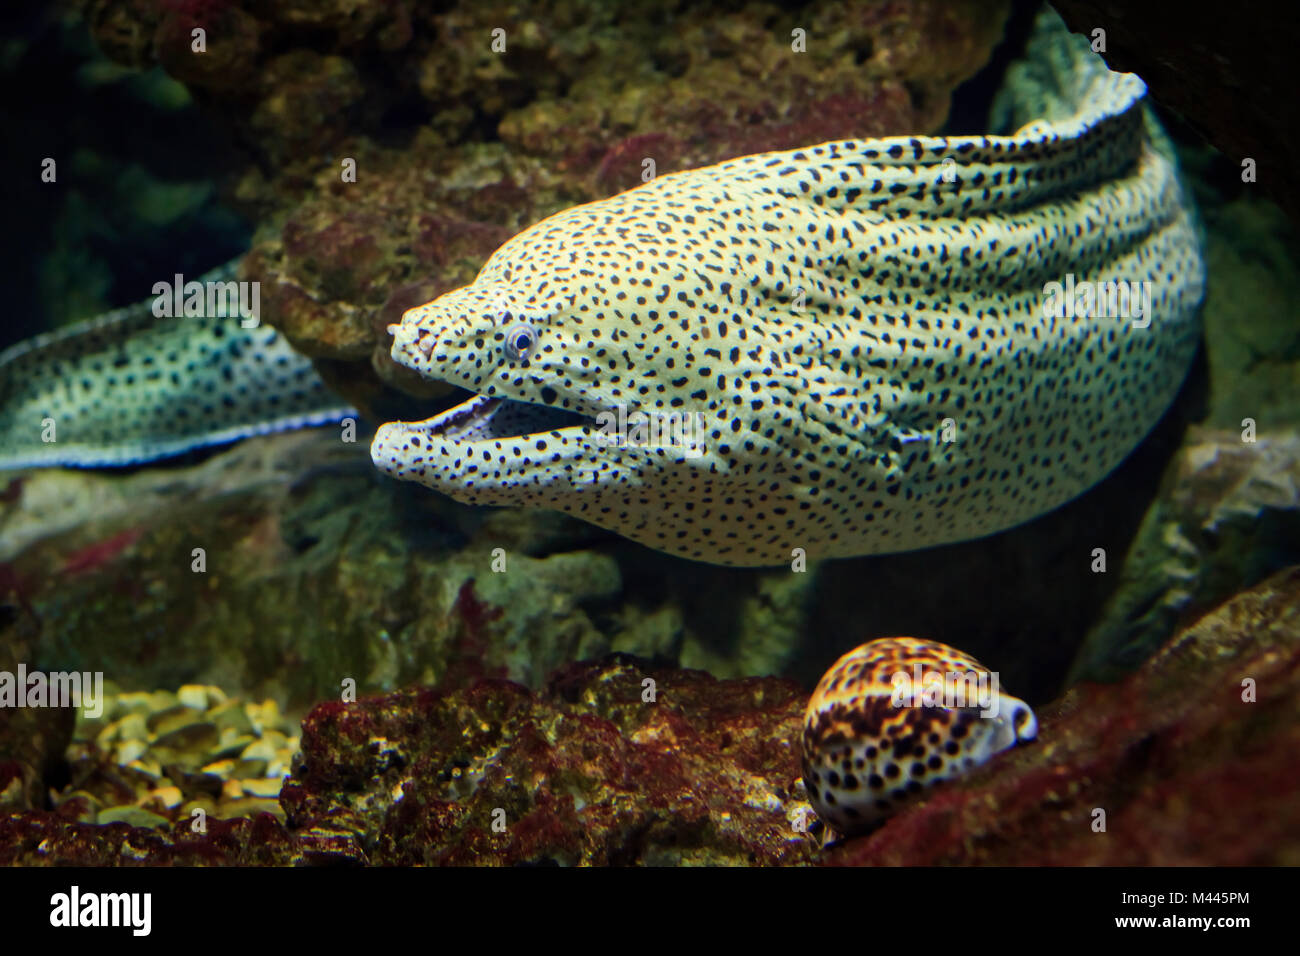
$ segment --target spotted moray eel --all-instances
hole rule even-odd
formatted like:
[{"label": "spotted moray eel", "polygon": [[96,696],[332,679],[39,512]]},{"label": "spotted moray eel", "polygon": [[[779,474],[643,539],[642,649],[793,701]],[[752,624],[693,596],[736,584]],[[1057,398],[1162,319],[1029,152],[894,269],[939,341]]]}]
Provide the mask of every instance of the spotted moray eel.
[{"label": "spotted moray eel", "polygon": [[[408,312],[391,328],[395,361],[475,393],[466,403],[425,422],[384,424],[371,445],[375,466],[468,503],[555,508],[670,554],[714,563],[748,566],[784,564],[798,548],[810,558],[894,552],[985,536],[1042,515],[1090,488],[1129,454],[1172,402],[1195,351],[1205,272],[1195,218],[1167,142],[1147,109],[1145,85],[1134,75],[1114,73],[1049,10],[1041,16],[1024,61],[1014,66],[994,112],[1001,135],[847,140],[743,158],[663,177],[612,198],[564,211],[518,234],[495,252],[473,283]],[[1149,282],[1147,318],[1048,313],[1045,288],[1068,282]],[[628,421],[703,414],[702,443],[608,439],[599,428],[621,407]]]},{"label": "spotted moray eel", "polygon": [[[65,465],[95,467],[130,465],[256,434],[335,421],[356,411],[326,388],[308,359],[300,355],[269,325],[244,329],[239,317],[220,307],[203,316],[158,318],[149,300],[20,343],[0,353],[0,468],[10,469]],[[202,276],[199,284],[232,282],[235,278],[235,262]]]},{"label": "spotted moray eel", "polygon": [[[1145,87],[1134,75],[1114,74],[1049,11],[1041,19],[1024,61],[1011,68],[992,126],[1012,135],[847,141],[749,157],[665,177],[610,199],[565,211],[522,232],[496,252],[473,284],[409,312],[393,333],[396,361],[476,393],[468,402],[426,422],[385,424],[371,447],[376,466],[469,503],[554,507],[674,555],[731,565],[783,564],[795,548],[814,558],[899,551],[987,535],[1047,512],[1100,480],[1133,449],[1173,399],[1195,348],[1205,275],[1192,211],[1164,137],[1145,107]],[[354,413],[270,327],[243,330],[227,316],[158,320],[144,303],[0,352],[0,468],[125,465],[266,431],[326,422]],[[1081,283],[1112,279],[1151,282],[1151,319],[1143,329],[1124,319],[1044,317],[1044,286],[1072,275]],[[635,424],[621,445],[603,439],[601,414],[621,412],[627,417],[680,415],[704,424],[698,444],[640,442]],[[229,280],[230,266],[203,279]]]}]

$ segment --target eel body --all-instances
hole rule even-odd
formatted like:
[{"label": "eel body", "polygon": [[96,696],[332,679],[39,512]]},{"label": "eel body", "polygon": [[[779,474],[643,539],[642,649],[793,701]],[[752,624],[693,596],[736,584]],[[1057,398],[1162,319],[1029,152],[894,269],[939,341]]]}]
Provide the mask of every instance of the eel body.
[{"label": "eel body", "polygon": [[[157,316],[151,299],[18,344],[0,353],[0,468],[26,468],[59,465],[94,467],[130,465],[256,434],[335,421],[355,411],[327,389],[308,359],[300,355],[270,326],[247,327],[229,299],[220,298],[201,315]],[[197,279],[200,288],[218,288],[235,279],[233,262]]]},{"label": "eel body", "polygon": [[[1048,10],[994,109],[1002,135],[837,141],[668,175],[612,198],[561,212],[513,237],[492,256],[473,283],[406,313],[392,330],[395,361],[476,393],[468,402],[425,422],[384,424],[371,446],[377,468],[471,503],[559,509],[662,551],[724,565],[788,564],[793,554],[828,557],[902,551],[988,535],[1046,513],[1094,485],[1131,452],[1171,403],[1194,356],[1205,274],[1196,221],[1169,146],[1148,110],[1140,78],[1113,72]],[[704,424],[695,441],[675,441],[684,422]],[[1134,292],[1128,310],[1113,298],[1118,283]]]},{"label": "eel body", "polygon": [[[1171,404],[1195,351],[1205,271],[1193,209],[1138,77],[1114,73],[1047,10],[1022,62],[1011,67],[990,135],[837,141],[668,175],[615,197],[562,212],[518,234],[494,254],[472,284],[408,312],[392,330],[395,361],[475,393],[467,402],[425,422],[383,424],[370,449],[377,468],[469,503],[556,508],[668,553],[721,564],[759,566],[812,558],[902,551],[988,535],[1039,516],[1087,490],[1127,456]],[[354,414],[272,328],[244,328],[220,308],[201,317],[159,318],[148,302],[18,345],[0,354],[0,468],[125,465],[262,432],[321,423]],[[230,266],[202,281],[232,279]]]}]

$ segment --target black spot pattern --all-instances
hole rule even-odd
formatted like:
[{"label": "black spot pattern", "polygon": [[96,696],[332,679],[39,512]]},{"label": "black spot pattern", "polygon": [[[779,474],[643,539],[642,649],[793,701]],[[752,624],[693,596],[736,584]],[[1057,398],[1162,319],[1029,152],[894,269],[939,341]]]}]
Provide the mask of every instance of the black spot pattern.
[{"label": "black spot pattern", "polygon": [[[155,317],[151,300],[18,344],[0,355],[0,467],[121,465],[176,454],[192,448],[255,434],[336,420],[353,410],[325,387],[309,360],[295,352],[271,326],[243,329],[239,316]],[[200,282],[226,282],[236,278],[232,264],[201,277]],[[42,442],[43,422],[47,418],[55,420],[55,443]]]},{"label": "black spot pattern", "polygon": [[[665,177],[615,197],[559,213],[516,236],[493,255],[473,284],[407,313],[395,334],[393,358],[420,372],[486,396],[565,409],[589,420],[620,405],[647,413],[703,413],[705,455],[692,459],[673,449],[595,442],[590,423],[515,437],[482,423],[452,434],[439,423],[389,423],[371,448],[377,467],[470,503],[557,508],[671,554],[717,563],[755,566],[789,562],[794,547],[814,558],[889,552],[979,537],[1042,515],[1092,486],[1128,455],[1172,401],[1194,353],[1205,272],[1192,215],[1135,76],[1109,72],[1081,39],[1045,19],[1027,62],[1010,75],[1004,114],[1022,129],[1009,136],[920,137],[838,142],[749,157]],[[1043,286],[1071,274],[1079,281],[1151,282],[1151,326],[1136,329],[1129,318],[1045,318]],[[527,361],[511,360],[502,341],[509,324],[523,320],[538,334]]]}]

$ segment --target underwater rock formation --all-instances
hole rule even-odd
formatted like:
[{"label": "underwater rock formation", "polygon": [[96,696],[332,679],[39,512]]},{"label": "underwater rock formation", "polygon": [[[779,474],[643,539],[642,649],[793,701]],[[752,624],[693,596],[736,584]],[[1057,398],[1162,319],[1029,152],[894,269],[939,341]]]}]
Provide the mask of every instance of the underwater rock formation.
[{"label": "underwater rock formation", "polygon": [[1071,671],[1071,679],[1111,680],[1136,667],[1155,651],[1180,621],[1189,621],[1281,567],[1300,562],[1300,434],[1293,430],[1276,431],[1246,442],[1241,433],[1195,428],[1168,468],[1163,494],[1152,504],[1125,558],[1120,586],[1109,598],[1081,646]]},{"label": "underwater rock formation", "polygon": [[286,823],[265,812],[250,819],[210,820],[204,836],[183,824],[150,828],[77,822],[75,800],[61,811],[0,813],[0,864],[734,864],[1259,865],[1300,863],[1300,806],[1294,799],[1298,769],[1282,756],[1300,751],[1300,646],[1293,637],[1300,614],[1300,568],[1292,568],[1240,595],[1175,637],[1138,672],[1119,685],[1082,684],[1039,711],[1039,738],[923,795],[871,834],[817,851],[817,832],[799,782],[799,736],[806,697],[790,682],[768,679],[720,681],[700,672],[667,670],[620,655],[560,668],[538,693],[501,680],[481,680],[454,692],[419,689],[316,707],[303,723],[302,754],[279,796]]},{"label": "underwater rock formation", "polygon": [[101,714],[92,717],[79,712],[76,731],[65,755],[68,784],[50,794],[51,808],[60,819],[92,824],[124,823],[147,828],[191,824],[201,815],[215,819],[251,817],[266,813],[285,819],[277,798],[299,744],[298,720],[282,713],[273,699],[260,702],[230,698],[218,687],[184,684],[178,691],[120,692],[105,685]]},{"label": "underwater rock formation", "polygon": [[261,863],[288,864],[797,864],[811,861],[816,844],[792,822],[807,815],[807,803],[793,793],[798,776],[798,736],[803,697],[792,683],[767,678],[720,682],[701,672],[662,670],[619,655],[597,662],[570,665],[553,674],[540,694],[502,680],[484,680],[449,694],[427,689],[316,707],[303,723],[302,757],[280,795],[288,825],[263,812],[250,820],[210,820],[208,836],[191,833],[187,821],[160,829],[78,823],[65,812],[0,815],[0,864]]},{"label": "underwater rock formation", "polygon": [[282,802],[303,843],[310,847],[319,832],[333,837],[346,832],[374,864],[767,864],[808,862],[813,844],[791,826],[791,816],[806,810],[806,803],[793,795],[802,694],[790,683],[765,678],[720,682],[700,672],[661,670],[618,656],[562,668],[536,696],[506,682],[481,682],[455,695],[407,691],[360,705],[321,704],[304,721],[303,759],[282,792]]},{"label": "underwater rock formation", "polygon": [[[34,809],[43,806],[47,782],[62,763],[64,753],[71,740],[75,719],[73,711],[45,707],[30,708],[7,705],[0,708],[0,812],[12,809]],[[39,646],[42,622],[26,596],[30,584],[10,564],[0,563],[0,671],[12,677],[11,689],[16,691],[19,668],[34,660],[34,650]]]},{"label": "underwater rock formation", "polygon": [[[444,502],[397,499],[376,478],[363,454],[332,430],[282,434],[247,442],[190,469],[113,476],[104,473],[40,471],[15,484],[14,501],[0,504],[0,555],[45,626],[29,657],[50,669],[69,669],[88,659],[128,691],[202,683],[298,706],[334,695],[345,677],[371,693],[419,680],[444,684],[453,671],[471,677],[497,672],[534,684],[564,661],[605,652],[608,639],[592,625],[583,605],[612,597],[621,589],[618,567],[608,556],[580,549],[531,557],[526,548],[562,550],[566,532],[545,515],[538,522],[463,513]],[[503,548],[505,574],[493,572],[494,548]],[[474,613],[481,600],[490,610]]]},{"label": "underwater rock formation", "polygon": [[1295,640],[1300,613],[1300,568],[1290,568],[1244,592],[1174,637],[1135,674],[1118,684],[1081,684],[1039,711],[1039,742],[1015,750],[945,789],[875,833],[829,851],[826,862],[845,865],[1292,865],[1300,864],[1300,770],[1288,756],[1300,752],[1300,644]]},{"label": "underwater rock formation", "polygon": [[[433,11],[412,2],[305,3],[288,0],[255,4],[229,0],[81,0],[92,32],[108,56],[126,65],[160,62],[253,156],[231,191],[234,204],[259,226],[241,278],[262,281],[264,317],[309,357],[336,360],[320,370],[357,408],[373,409],[377,380],[422,397],[431,393],[391,363],[384,329],[405,309],[470,281],[491,252],[518,230],[570,205],[605,197],[642,181],[644,159],[653,159],[657,175],[751,153],[848,137],[935,131],[947,115],[952,90],[986,63],[1007,15],[1006,0],[825,2],[790,11],[768,3],[683,5],[681,9],[575,0],[531,4],[526,15],[508,3],[461,3]],[[196,58],[187,54],[192,28],[205,25],[213,54]],[[342,182],[343,160],[356,160],[356,182]],[[493,52],[494,30],[501,29],[505,52]],[[333,53],[318,53],[322,36],[331,38]]]},{"label": "underwater rock formation", "polygon": [[1300,190],[1292,173],[1300,161],[1300,114],[1290,70],[1281,65],[1290,63],[1300,17],[1292,0],[1266,0],[1252,5],[1248,16],[1233,16],[1216,4],[1180,4],[1175,14],[1160,4],[1136,4],[1122,0],[1052,0],[1072,30],[1089,36],[1097,28],[1105,29],[1106,54],[1115,69],[1139,73],[1149,85],[1156,100],[1176,112],[1226,155],[1239,176],[1243,158],[1253,158],[1258,165],[1254,188],[1273,198],[1294,217],[1300,216]]}]

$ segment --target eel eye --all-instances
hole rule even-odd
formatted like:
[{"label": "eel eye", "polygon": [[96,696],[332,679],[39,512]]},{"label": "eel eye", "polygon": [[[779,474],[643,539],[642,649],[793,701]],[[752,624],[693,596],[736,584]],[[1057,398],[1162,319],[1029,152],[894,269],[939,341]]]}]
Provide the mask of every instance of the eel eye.
[{"label": "eel eye", "polygon": [[536,343],[536,333],[530,325],[522,324],[509,329],[505,337],[505,348],[510,357],[519,360],[524,360],[528,358]]}]

